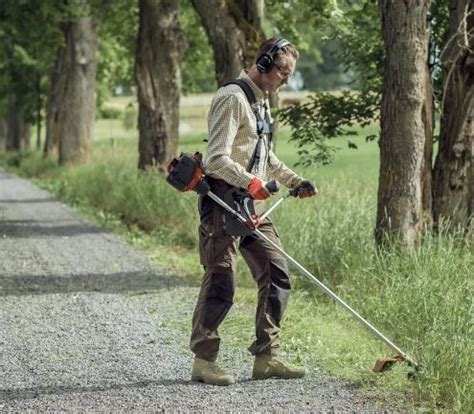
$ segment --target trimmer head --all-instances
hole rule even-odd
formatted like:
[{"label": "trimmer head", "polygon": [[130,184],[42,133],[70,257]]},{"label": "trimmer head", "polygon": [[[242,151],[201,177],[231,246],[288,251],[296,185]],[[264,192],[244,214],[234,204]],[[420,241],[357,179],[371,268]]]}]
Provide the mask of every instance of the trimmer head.
[{"label": "trimmer head", "polygon": [[395,363],[400,362],[406,362],[410,367],[414,368],[414,371],[408,372],[407,376],[409,380],[415,380],[419,373],[421,369],[419,365],[410,359],[407,359],[399,355],[393,357],[379,358],[376,362],[372,370],[375,373],[381,373],[389,370],[393,367]]},{"label": "trimmer head", "polygon": [[381,373],[388,370],[392,368],[395,363],[399,362],[403,362],[406,360],[401,356],[398,355],[394,357],[379,358],[376,362],[372,370],[375,373]]}]

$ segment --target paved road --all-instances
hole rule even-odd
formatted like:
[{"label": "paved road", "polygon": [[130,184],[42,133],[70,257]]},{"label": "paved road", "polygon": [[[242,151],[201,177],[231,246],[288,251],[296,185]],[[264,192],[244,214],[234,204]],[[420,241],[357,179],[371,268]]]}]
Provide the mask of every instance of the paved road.
[{"label": "paved road", "polygon": [[228,387],[215,387],[189,381],[192,358],[187,348],[187,334],[173,328],[173,321],[189,317],[197,290],[179,279],[152,267],[145,257],[114,236],[106,233],[32,184],[9,175],[0,169],[0,412],[49,411],[78,412],[99,411],[103,412],[212,411],[348,411],[383,410],[362,396],[357,387],[328,379],[314,368],[306,379],[291,381],[249,381],[251,361],[245,350],[226,349],[221,359],[238,380],[236,385]]}]

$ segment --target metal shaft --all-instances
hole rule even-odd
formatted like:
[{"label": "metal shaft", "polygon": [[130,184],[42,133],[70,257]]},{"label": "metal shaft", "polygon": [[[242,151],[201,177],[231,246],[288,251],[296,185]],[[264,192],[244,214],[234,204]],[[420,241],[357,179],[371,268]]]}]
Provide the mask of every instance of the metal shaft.
[{"label": "metal shaft", "polygon": [[[282,254],[312,282],[320,288],[336,302],[345,309],[356,319],[405,360],[416,367],[417,365],[415,361],[411,358],[377,329],[352,308],[344,301],[321,282],[309,271],[270,239],[257,228],[253,230],[257,236],[268,243]],[[233,215],[244,223],[246,222],[246,219],[239,214],[212,192],[208,192],[207,195],[227,211]],[[281,198],[267,213],[269,213],[275,207],[285,199]]]},{"label": "metal shaft", "polygon": [[259,217],[262,222],[263,222],[264,219],[289,196],[289,194],[282,197],[277,201],[267,210]]}]

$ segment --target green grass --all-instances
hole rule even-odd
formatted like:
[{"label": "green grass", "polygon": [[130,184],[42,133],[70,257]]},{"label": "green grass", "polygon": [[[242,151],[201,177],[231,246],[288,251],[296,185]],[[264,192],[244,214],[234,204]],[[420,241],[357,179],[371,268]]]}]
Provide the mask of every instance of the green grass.
[{"label": "green grass", "polygon": [[[295,290],[284,321],[283,352],[290,359],[321,367],[332,375],[362,384],[368,391],[390,395],[403,393],[431,410],[467,412],[474,406],[473,393],[472,299],[474,262],[472,249],[459,234],[443,232],[436,236],[426,235],[421,245],[411,252],[401,249],[377,250],[373,243],[373,228],[376,210],[376,192],[378,168],[378,148],[376,143],[366,143],[362,137],[350,139],[359,145],[359,150],[348,149],[345,139],[335,141],[340,148],[334,163],[325,168],[296,169],[306,177],[315,180],[321,192],[318,197],[304,200],[288,199],[272,215],[286,250],[424,367],[415,382],[406,379],[407,365],[399,365],[384,375],[373,375],[370,370],[376,358],[394,354],[305,279],[294,272],[292,279]],[[94,162],[79,167],[62,168],[33,154],[12,157],[2,154],[0,161],[15,172],[33,178],[62,199],[93,215],[104,225],[122,233],[134,245],[147,251],[156,262],[167,266],[193,283],[198,284],[201,273],[197,252],[197,200],[194,194],[179,194],[153,173],[137,173],[137,135],[121,135],[114,140],[107,138],[108,123],[101,121],[96,125],[102,139],[95,141]],[[245,312],[231,313],[224,322],[221,332],[229,346],[247,347],[252,339],[256,289],[244,264],[240,259],[237,280],[236,306]],[[296,148],[288,139],[289,131],[282,128],[276,149],[280,157],[291,166],[297,161]],[[204,150],[205,122],[193,133],[182,137],[181,151]],[[183,112],[183,116],[192,119],[191,113]]]}]

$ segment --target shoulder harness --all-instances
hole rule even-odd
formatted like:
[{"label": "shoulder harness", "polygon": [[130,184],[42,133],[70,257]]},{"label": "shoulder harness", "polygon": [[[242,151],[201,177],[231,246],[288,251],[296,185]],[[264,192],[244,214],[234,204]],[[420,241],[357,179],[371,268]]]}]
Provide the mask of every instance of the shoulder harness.
[{"label": "shoulder harness", "polygon": [[257,133],[259,137],[257,144],[246,171],[251,172],[255,166],[260,164],[261,154],[261,146],[264,135],[268,135],[269,139],[269,145],[271,146],[272,141],[273,125],[271,122],[268,108],[265,107],[265,117],[263,118],[260,113],[259,108],[254,92],[248,83],[244,79],[237,78],[226,83],[222,86],[226,86],[232,84],[238,85],[243,91],[257,120]]}]

